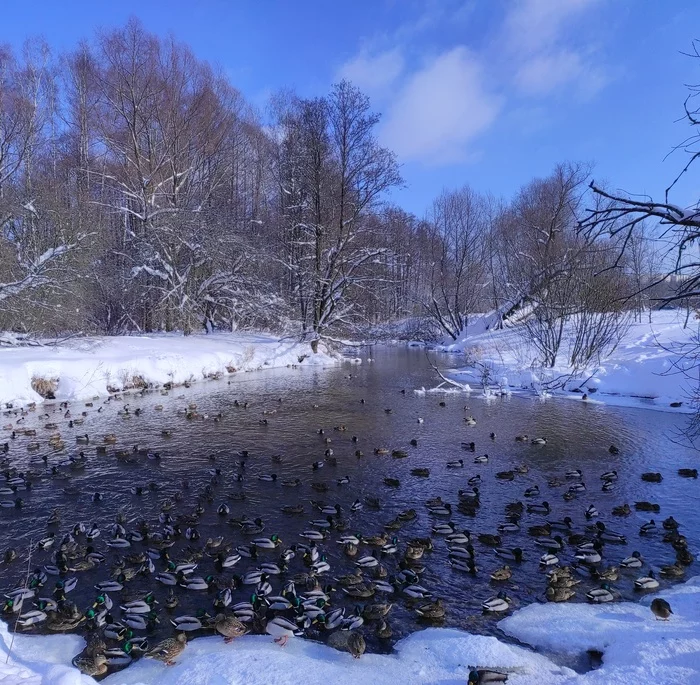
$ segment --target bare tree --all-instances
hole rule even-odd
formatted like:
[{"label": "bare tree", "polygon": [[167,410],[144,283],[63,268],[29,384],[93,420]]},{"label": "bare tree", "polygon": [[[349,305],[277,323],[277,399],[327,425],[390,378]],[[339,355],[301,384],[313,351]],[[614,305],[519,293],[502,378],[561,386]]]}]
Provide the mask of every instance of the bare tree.
[{"label": "bare tree", "polygon": [[386,191],[401,182],[394,155],[377,144],[374,132],[379,117],[370,111],[369,100],[347,81],[335,85],[328,97],[322,99],[293,101],[283,116],[281,124],[278,181],[280,185],[281,207],[287,252],[283,260],[291,275],[293,292],[298,303],[303,328],[315,352],[319,340],[332,328],[352,325],[358,313],[356,301],[348,296],[355,290],[369,288],[379,280],[370,267],[388,250],[380,244],[368,216]]},{"label": "bare tree", "polygon": [[430,296],[423,301],[424,307],[444,331],[454,340],[467,328],[469,314],[478,311],[479,303],[484,301],[486,269],[486,252],[489,230],[485,201],[467,185],[456,191],[444,191],[434,202],[430,216],[432,261],[430,273]]}]

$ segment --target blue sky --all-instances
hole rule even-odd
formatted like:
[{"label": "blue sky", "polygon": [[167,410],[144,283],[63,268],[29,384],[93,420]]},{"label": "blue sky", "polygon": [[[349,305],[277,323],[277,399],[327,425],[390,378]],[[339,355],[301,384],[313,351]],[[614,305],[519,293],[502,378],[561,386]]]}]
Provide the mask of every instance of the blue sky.
[{"label": "blue sky", "polygon": [[[396,202],[421,216],[441,189],[468,184],[507,198],[534,176],[546,175],[558,161],[579,160],[595,164],[594,176],[618,188],[659,195],[684,162],[682,153],[665,156],[688,132],[680,122],[686,83],[698,82],[700,62],[681,55],[700,34],[700,4],[694,0],[449,0],[229,0],[124,0],[0,1],[0,41],[19,46],[28,35],[41,35],[60,50],[69,49],[98,29],[122,25],[131,14],[140,18],[147,29],[162,34],[170,32],[191,45],[198,55],[221,66],[247,98],[261,109],[273,91],[289,86],[305,97],[325,93],[332,82],[347,76],[371,96],[374,107],[383,114],[380,139],[398,153],[407,186],[393,195]],[[689,177],[674,196],[677,204],[690,204],[698,197],[698,185]]]}]

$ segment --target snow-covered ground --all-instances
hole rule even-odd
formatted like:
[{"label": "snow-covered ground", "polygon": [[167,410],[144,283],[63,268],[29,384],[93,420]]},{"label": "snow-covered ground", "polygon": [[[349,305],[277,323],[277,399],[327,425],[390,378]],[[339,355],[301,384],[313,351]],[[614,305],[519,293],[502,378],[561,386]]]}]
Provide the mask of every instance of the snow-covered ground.
[{"label": "snow-covered ground", "polygon": [[[248,636],[226,646],[218,636],[193,640],[172,667],[144,659],[102,681],[110,685],[142,683],[148,685],[297,685],[300,681],[308,685],[355,685],[359,682],[393,685],[398,684],[464,685],[470,667],[497,668],[508,672],[512,685],[671,685],[700,683],[700,576],[662,593],[671,605],[674,613],[669,622],[656,621],[648,608],[651,595],[638,604],[629,602],[595,606],[580,604],[533,604],[500,621],[499,628],[539,651],[562,655],[578,655],[592,648],[603,653],[603,667],[581,675],[528,648],[507,644],[493,637],[474,635],[456,630],[435,628],[416,633],[397,644],[395,652],[389,655],[366,654],[359,661],[323,645],[295,638],[284,648],[274,644],[271,637]],[[15,636],[10,661],[6,663],[11,636],[5,624],[0,622],[0,685],[84,685],[95,682],[70,666],[71,658],[83,648],[83,640],[75,636]]]},{"label": "snow-covered ground", "polygon": [[56,346],[12,347],[0,348],[0,407],[10,403],[16,406],[43,400],[32,388],[32,379],[43,379],[55,384],[55,397],[59,400],[87,399],[143,383],[156,384],[194,382],[231,373],[298,364],[331,364],[335,361],[323,351],[312,355],[309,345],[261,334],[219,333],[210,335],[162,335],[74,338]]},{"label": "snow-covered ground", "polygon": [[[685,312],[676,310],[654,311],[651,324],[645,314],[643,322],[633,323],[618,346],[608,357],[577,371],[574,377],[567,380],[563,388],[553,391],[581,401],[582,393],[571,392],[577,387],[588,394],[587,401],[619,405],[639,406],[676,411],[689,411],[693,409],[691,399],[698,387],[698,369],[693,370],[683,356],[698,336],[699,322],[692,317],[684,329]],[[512,390],[549,391],[549,386],[570,375],[574,370],[566,364],[566,344],[562,345],[561,362],[551,369],[544,369],[537,363],[538,353],[527,341],[519,324],[496,331],[492,325],[494,321],[488,315],[474,321],[458,341],[443,345],[439,349],[449,352],[464,351],[478,364],[449,374],[452,378],[475,389],[482,387],[481,371],[486,366],[491,374],[491,383]],[[671,403],[683,402],[681,407],[671,408]],[[679,367],[687,369],[688,373],[680,373]],[[565,341],[569,331],[565,330]]]}]

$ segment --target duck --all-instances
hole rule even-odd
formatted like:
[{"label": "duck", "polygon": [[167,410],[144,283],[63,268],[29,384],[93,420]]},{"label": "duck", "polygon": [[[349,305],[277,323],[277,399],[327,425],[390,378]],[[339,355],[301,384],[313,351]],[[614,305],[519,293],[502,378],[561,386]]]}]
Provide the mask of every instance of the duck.
[{"label": "duck", "polygon": [[487,464],[489,459],[488,454],[483,454],[485,455],[481,455],[474,458],[473,463],[478,464]]},{"label": "duck", "polygon": [[281,616],[269,616],[265,623],[265,632],[274,637],[274,641],[284,646],[290,637],[303,635],[303,631],[299,630],[296,624]]},{"label": "duck", "polygon": [[564,602],[574,597],[576,593],[575,590],[570,587],[562,586],[548,586],[545,592],[545,596],[549,602]]},{"label": "duck", "polygon": [[506,581],[510,579],[512,575],[512,571],[508,565],[504,565],[503,567],[496,570],[492,573],[490,577],[492,581],[499,582]]},{"label": "duck", "polygon": [[502,548],[500,547],[496,549],[496,555],[500,557],[505,559],[509,559],[519,563],[523,561],[523,550],[518,547],[510,549],[511,548]]},{"label": "duck", "polygon": [[620,563],[620,568],[640,568],[643,562],[641,554],[637,551],[633,551],[631,555],[623,559]]},{"label": "duck", "polygon": [[366,605],[365,606],[362,611],[362,615],[364,619],[370,621],[382,619],[386,617],[394,605],[390,603],[375,603]]},{"label": "duck", "polygon": [[531,443],[533,445],[546,445],[548,440],[544,437],[543,437],[532,438]]},{"label": "duck", "polygon": [[551,538],[547,537],[543,537],[535,539],[535,544],[539,546],[547,549],[553,551],[558,551],[564,549],[564,542],[561,536],[557,535]]},{"label": "duck", "polygon": [[612,509],[612,514],[616,516],[624,517],[630,515],[631,511],[630,506],[626,503],[622,505],[617,506]]},{"label": "duck", "polygon": [[664,520],[662,525],[665,530],[678,530],[679,526],[678,522],[672,517],[674,516],[670,516]]},{"label": "duck", "polygon": [[529,439],[527,434],[522,434],[520,435],[516,435],[515,437],[515,441],[518,442],[528,442],[528,438]]},{"label": "duck", "polygon": [[682,566],[677,563],[670,565],[665,565],[660,568],[660,574],[663,576],[673,578],[679,578],[685,576],[685,570]]},{"label": "duck", "polygon": [[329,637],[327,644],[336,650],[349,652],[353,658],[358,659],[366,652],[366,643],[363,635],[355,630],[335,630]]},{"label": "duck", "polygon": [[653,571],[650,569],[648,575],[637,578],[634,582],[635,590],[642,591],[652,590],[659,587],[659,582],[656,578]]},{"label": "duck", "polygon": [[657,620],[662,620],[667,621],[673,613],[670,604],[662,598],[655,598],[651,603],[650,608]]},{"label": "duck", "polygon": [[599,513],[595,506],[591,504],[586,510],[585,514],[585,518],[588,520],[595,518],[599,516]]},{"label": "duck", "polygon": [[458,459],[460,460],[448,461],[445,466],[449,469],[453,469],[462,468],[464,467],[464,460],[462,459]]},{"label": "duck", "polygon": [[646,482],[658,483],[662,482],[663,478],[661,473],[657,472],[646,472],[641,475],[641,479]]},{"label": "duck", "polygon": [[626,544],[626,537],[621,533],[608,529],[603,522],[596,522],[596,529],[598,530],[597,537],[601,540],[609,543]]},{"label": "duck", "polygon": [[599,588],[595,588],[586,593],[586,596],[589,601],[593,603],[605,603],[614,601],[615,597],[607,583],[603,583]]},{"label": "duck", "polygon": [[650,521],[644,524],[640,527],[639,534],[642,535],[647,535],[652,533],[656,530],[656,526],[655,522],[652,518]]},{"label": "duck", "polygon": [[528,504],[526,508],[527,512],[530,513],[549,514],[551,511],[551,507],[547,501],[544,501],[540,504]]},{"label": "duck", "polygon": [[181,632],[174,637],[168,637],[146,653],[145,657],[156,659],[162,661],[167,665],[172,665],[174,661],[184,650],[187,644],[187,638],[185,633]]},{"label": "duck", "polygon": [[559,559],[554,553],[548,552],[550,553],[546,553],[540,557],[540,565],[545,567],[550,566],[556,565],[559,563]]},{"label": "duck", "polygon": [[694,468],[679,468],[678,471],[678,475],[682,477],[688,478],[692,478],[697,479],[698,477],[698,469]]},{"label": "duck", "polygon": [[108,658],[104,653],[90,654],[83,653],[74,657],[72,661],[73,665],[84,674],[90,677],[94,677],[104,675],[108,669]]},{"label": "duck", "polygon": [[223,636],[226,643],[230,643],[231,641],[248,633],[249,629],[239,620],[234,616],[221,613],[216,615],[211,623],[216,631]]},{"label": "duck", "polygon": [[487,600],[482,603],[482,608],[485,613],[498,613],[507,611],[510,609],[511,599],[505,594],[507,593],[501,591],[494,597]]},{"label": "duck", "polygon": [[443,619],[446,613],[446,609],[442,600],[438,597],[435,601],[420,605],[414,609],[416,612],[422,619],[435,620]]},{"label": "duck", "polygon": [[199,630],[202,628],[202,621],[198,616],[185,615],[171,619],[171,623],[177,631],[187,632],[191,632]]},{"label": "duck", "polygon": [[490,669],[470,669],[468,676],[467,685],[483,685],[491,683],[505,683],[508,679],[508,673]]}]

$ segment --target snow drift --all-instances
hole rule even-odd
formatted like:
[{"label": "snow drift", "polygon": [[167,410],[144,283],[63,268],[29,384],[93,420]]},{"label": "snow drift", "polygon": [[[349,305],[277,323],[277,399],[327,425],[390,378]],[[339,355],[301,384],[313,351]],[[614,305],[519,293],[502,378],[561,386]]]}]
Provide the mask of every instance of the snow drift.
[{"label": "snow drift", "polygon": [[143,385],[194,382],[238,372],[300,364],[305,366],[313,364],[329,365],[335,362],[325,351],[312,354],[309,345],[259,334],[217,334],[207,335],[164,335],[79,338],[54,346],[0,348],[0,407],[7,404],[20,405],[44,400],[33,388],[42,380],[55,388],[55,400],[81,400]]}]

